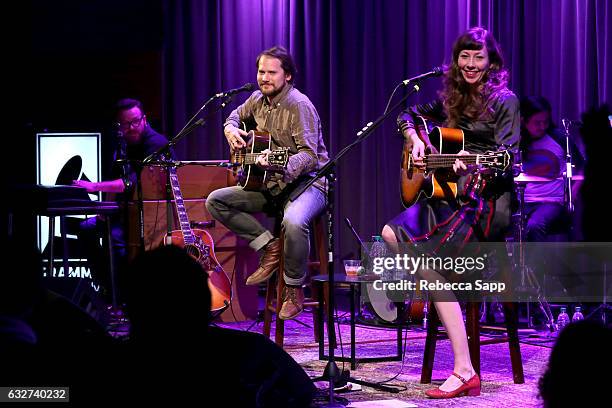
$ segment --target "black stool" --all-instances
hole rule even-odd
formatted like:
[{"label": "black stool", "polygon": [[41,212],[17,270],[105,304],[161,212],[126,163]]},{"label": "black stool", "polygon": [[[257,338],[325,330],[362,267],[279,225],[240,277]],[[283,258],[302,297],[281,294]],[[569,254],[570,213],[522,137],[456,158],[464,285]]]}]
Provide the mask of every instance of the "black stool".
[{"label": "black stool", "polygon": [[[83,206],[51,207],[36,211],[36,215],[45,216],[49,217],[49,256],[47,268],[50,273],[53,269],[54,253],[55,218],[60,216],[60,228],[63,246],[63,267],[66,274],[69,271],[66,231],[66,226],[65,217],[79,215],[111,215],[119,212],[119,206],[113,202],[92,202],[92,205]],[[114,264],[112,245],[111,227],[108,221],[106,224],[106,236],[109,260],[109,267],[112,301],[113,309],[117,306]]]},{"label": "black stool", "polygon": [[[508,342],[509,346],[514,383],[519,384],[524,383],[524,376],[518,334],[518,304],[514,302],[503,303],[506,326],[507,336],[500,338],[480,341],[480,326],[479,322],[480,302],[468,302],[466,308],[466,329],[471,360],[474,369],[480,377],[480,346],[483,345]],[[431,383],[433,365],[435,353],[436,341],[438,337],[438,325],[440,322],[435,306],[430,303],[429,308],[429,322],[424,352],[423,363],[421,377],[421,383]]]}]

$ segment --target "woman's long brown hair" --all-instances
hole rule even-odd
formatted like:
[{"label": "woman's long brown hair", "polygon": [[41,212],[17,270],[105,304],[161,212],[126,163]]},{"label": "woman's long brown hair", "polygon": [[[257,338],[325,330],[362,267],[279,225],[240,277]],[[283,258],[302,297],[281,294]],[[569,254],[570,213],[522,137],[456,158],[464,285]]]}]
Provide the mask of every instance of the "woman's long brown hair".
[{"label": "woman's long brown hair", "polygon": [[[484,119],[491,116],[493,112],[492,103],[497,97],[507,89],[508,72],[504,67],[503,57],[499,45],[491,33],[480,27],[473,27],[463,34],[456,40],[453,47],[452,62],[446,73],[444,81],[444,89],[440,92],[447,115],[447,126],[456,128],[460,117],[464,115],[471,120]],[[459,53],[464,50],[481,50],[484,46],[487,50],[489,59],[489,68],[484,74],[479,85],[475,87],[465,81],[458,65]]]}]

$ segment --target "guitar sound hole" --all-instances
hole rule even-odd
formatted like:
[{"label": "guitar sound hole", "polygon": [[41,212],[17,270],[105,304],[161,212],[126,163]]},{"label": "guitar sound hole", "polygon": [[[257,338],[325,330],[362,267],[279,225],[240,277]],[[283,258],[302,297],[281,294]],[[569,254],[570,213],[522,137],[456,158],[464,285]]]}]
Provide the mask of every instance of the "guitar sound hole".
[{"label": "guitar sound hole", "polygon": [[187,245],[186,247],[185,245],[185,251],[186,251],[188,255],[192,256],[194,259],[198,260],[200,257],[200,250],[195,246],[191,245]]}]

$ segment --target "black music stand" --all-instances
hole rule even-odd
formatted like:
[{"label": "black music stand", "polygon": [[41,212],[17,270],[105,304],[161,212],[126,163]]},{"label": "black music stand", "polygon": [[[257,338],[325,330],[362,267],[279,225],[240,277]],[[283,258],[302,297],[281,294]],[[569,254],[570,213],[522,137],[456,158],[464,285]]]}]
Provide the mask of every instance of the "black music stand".
[{"label": "black music stand", "polygon": [[389,115],[393,111],[412,95],[420,90],[420,81],[406,81],[406,85],[411,84],[412,88],[392,108],[387,110],[373,122],[367,123],[356,135],[356,139],[351,143],[343,148],[340,152],[318,171],[312,179],[298,188],[289,197],[292,202],[319,179],[325,177],[327,182],[328,242],[328,283],[328,320],[329,360],[322,376],[311,379],[315,382],[329,380],[329,402],[321,407],[332,408],[343,408],[344,406],[335,402],[334,391],[335,385],[348,381],[371,387],[377,389],[390,392],[399,392],[399,389],[357,379],[350,377],[350,373],[346,371],[341,373],[335,361],[334,349],[335,335],[333,328],[335,303],[334,298],[334,251],[333,218],[335,191],[334,185],[335,179],[334,169],[336,164],[343,156],[373,133]]}]

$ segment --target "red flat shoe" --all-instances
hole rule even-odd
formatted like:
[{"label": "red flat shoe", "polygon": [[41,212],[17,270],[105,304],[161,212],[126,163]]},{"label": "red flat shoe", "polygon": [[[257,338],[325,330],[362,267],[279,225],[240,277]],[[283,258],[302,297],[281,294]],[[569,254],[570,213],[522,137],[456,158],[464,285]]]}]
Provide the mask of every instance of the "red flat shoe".
[{"label": "red flat shoe", "polygon": [[443,391],[438,388],[432,389],[425,391],[425,393],[428,397],[436,399],[444,399],[457,397],[464,396],[480,396],[481,385],[480,380],[477,373],[468,380],[466,380],[461,376],[453,372],[452,374],[460,380],[463,384],[455,390],[451,391]]}]

